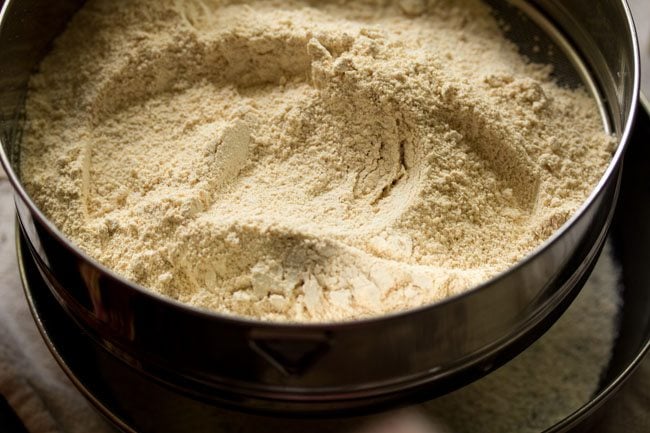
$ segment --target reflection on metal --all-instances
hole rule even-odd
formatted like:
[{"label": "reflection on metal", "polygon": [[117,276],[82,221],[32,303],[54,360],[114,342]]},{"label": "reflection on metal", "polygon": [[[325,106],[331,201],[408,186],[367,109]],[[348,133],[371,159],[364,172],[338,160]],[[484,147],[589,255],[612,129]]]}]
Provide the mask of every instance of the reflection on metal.
[{"label": "reflection on metal", "polygon": [[[276,324],[236,318],[202,311],[152,293],[123,279],[77,250],[37,209],[24,191],[8,157],[15,154],[26,80],[52,39],[58,33],[81,1],[7,0],[0,18],[0,126],[0,158],[16,191],[27,243],[44,272],[49,288],[66,313],[92,335],[100,346],[130,365],[137,373],[154,378],[181,393],[220,405],[236,406],[247,410],[299,414],[345,411],[353,412],[412,399],[420,399],[442,394],[482,375],[517,354],[553,323],[580,289],[596,257],[611,219],[621,171],[621,157],[636,110],[638,85],[638,51],[629,13],[624,1],[540,0],[529,2],[572,43],[601,95],[613,129],[622,141],[605,176],[580,211],[551,238],[516,266],[469,292],[429,306],[379,318],[351,322],[308,325]],[[269,335],[291,335],[294,343],[277,341],[249,342],[252,330],[262,330]],[[302,344],[316,334],[328,336],[327,350]]]}]

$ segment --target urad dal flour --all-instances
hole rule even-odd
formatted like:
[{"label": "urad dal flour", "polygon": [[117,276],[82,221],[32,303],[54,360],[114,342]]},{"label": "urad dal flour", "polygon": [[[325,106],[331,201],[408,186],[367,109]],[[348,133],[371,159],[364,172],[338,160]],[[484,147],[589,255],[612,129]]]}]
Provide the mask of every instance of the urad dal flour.
[{"label": "urad dal flour", "polygon": [[461,292],[506,269],[549,237],[583,202],[609,163],[614,141],[605,134],[596,104],[586,91],[561,88],[551,80],[549,67],[528,63],[503,36],[489,9],[478,1],[312,1],[302,0],[232,1],[90,0],[71,22],[31,80],[21,160],[22,180],[35,201],[66,235],[103,264],[151,290],[189,304],[229,314],[284,321],[335,321],[377,315],[423,305]]}]

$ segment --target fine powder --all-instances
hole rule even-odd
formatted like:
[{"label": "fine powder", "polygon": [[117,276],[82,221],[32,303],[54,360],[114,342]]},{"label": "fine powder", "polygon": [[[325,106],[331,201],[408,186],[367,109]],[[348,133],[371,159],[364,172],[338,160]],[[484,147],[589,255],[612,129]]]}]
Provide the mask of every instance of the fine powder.
[{"label": "fine powder", "polygon": [[[273,418],[213,407],[200,414],[176,410],[186,431],[212,431],[226,433],[396,433],[539,433],[553,427],[592,400],[597,392],[603,391],[608,382],[599,383],[609,364],[619,326],[618,316],[621,304],[621,269],[616,262],[611,248],[607,244],[591,275],[576,299],[550,330],[514,359],[478,381],[435,400],[405,409],[418,425],[411,425],[404,418],[403,410],[364,417],[315,419],[307,417],[299,419]],[[135,406],[132,410],[139,413],[153,413],[160,408],[146,396],[148,391],[120,376],[108,376],[107,380],[120,385],[112,388],[118,398],[129,398]]]},{"label": "fine powder", "polygon": [[192,305],[229,314],[284,321],[338,321],[383,314],[423,305],[457,294],[507,269],[544,241],[574,213],[594,187],[611,158],[615,141],[604,132],[597,105],[584,89],[565,89],[552,82],[549,66],[529,64],[503,35],[489,9],[479,1],[313,1],[302,0],[230,1],[90,0],[71,22],[31,80],[26,108],[27,120],[21,155],[21,176],[29,193],[52,221],[88,254],[127,278],[155,292]]},{"label": "fine powder", "polygon": [[618,312],[622,301],[620,297],[621,280],[620,269],[614,259],[611,247],[607,244],[592,274],[579,295],[567,311],[548,332],[521,354],[505,365],[482,379],[443,397],[421,406],[421,411],[436,420],[444,421],[453,433],[539,433],[562,421],[592,399],[599,388],[599,383],[609,363],[615,339],[618,333]]}]

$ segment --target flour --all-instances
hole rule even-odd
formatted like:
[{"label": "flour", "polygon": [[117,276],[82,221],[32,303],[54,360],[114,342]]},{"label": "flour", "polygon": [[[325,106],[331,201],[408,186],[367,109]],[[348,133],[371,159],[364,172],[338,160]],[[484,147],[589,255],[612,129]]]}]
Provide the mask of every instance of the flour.
[{"label": "flour", "polygon": [[90,0],[72,21],[30,82],[21,165],[23,183],[35,201],[64,233],[97,260],[146,288],[189,304],[224,313],[284,321],[339,321],[398,311],[434,302],[462,292],[508,268],[548,238],[581,205],[609,163],[614,141],[604,133],[597,107],[586,91],[560,88],[549,78],[549,67],[527,63],[504,38],[486,6],[476,1],[324,1],[288,0],[235,2],[211,0],[118,2]]},{"label": "flour", "polygon": [[605,374],[618,331],[618,313],[620,305],[621,271],[613,256],[610,245],[606,245],[594,270],[581,292],[565,314],[537,341],[513,360],[487,376],[459,390],[420,406],[421,411],[437,421],[445,421],[454,433],[539,433],[559,423],[591,400],[599,389],[601,377]]},{"label": "flour", "polygon": [[[212,430],[227,433],[397,433],[537,433],[558,430],[558,424],[589,403],[600,393],[604,392],[611,378],[602,382],[612,355],[619,329],[621,298],[621,269],[610,246],[606,245],[585,286],[570,307],[547,332],[517,357],[483,378],[443,397],[404,409],[368,416],[314,418],[310,417],[292,418],[263,416],[210,406],[209,416],[192,416],[183,418],[183,427],[188,431]],[[117,391],[116,398],[131,398],[139,403],[135,412],[149,414],[156,410],[156,406],[136,384],[119,379],[113,389]]]}]

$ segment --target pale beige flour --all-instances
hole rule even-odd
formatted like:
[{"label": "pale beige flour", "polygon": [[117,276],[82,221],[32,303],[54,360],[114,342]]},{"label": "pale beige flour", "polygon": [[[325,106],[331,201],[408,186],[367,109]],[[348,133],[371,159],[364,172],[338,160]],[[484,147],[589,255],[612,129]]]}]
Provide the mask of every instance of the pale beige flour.
[{"label": "pale beige flour", "polygon": [[503,36],[487,8],[477,1],[309,1],[305,0],[231,1],[90,0],[72,21],[30,83],[21,169],[24,183],[39,206],[75,242],[102,263],[143,286],[183,302],[221,312],[272,320],[307,321],[345,320],[397,311],[430,303],[461,292],[511,266],[551,235],[582,204],[610,161],[613,141],[604,133],[597,107],[586,92],[559,88],[549,77],[549,68],[527,63]]}]

